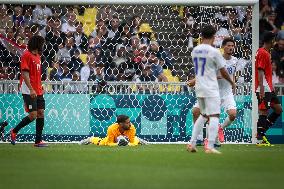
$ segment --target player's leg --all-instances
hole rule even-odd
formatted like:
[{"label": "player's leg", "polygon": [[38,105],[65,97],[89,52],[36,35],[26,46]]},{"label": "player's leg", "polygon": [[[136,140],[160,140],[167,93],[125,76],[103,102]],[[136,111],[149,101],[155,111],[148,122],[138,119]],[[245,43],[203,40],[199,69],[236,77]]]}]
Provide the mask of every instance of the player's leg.
[{"label": "player's leg", "polygon": [[225,139],[224,134],[224,129],[232,124],[232,123],[236,118],[237,112],[236,103],[234,99],[233,94],[232,96],[228,96],[225,98],[221,99],[221,105],[227,113],[227,117],[225,119],[223,123],[221,123],[218,132],[218,139],[221,143],[224,142]]},{"label": "player's leg", "polygon": [[270,144],[266,139],[265,134],[268,128],[268,120],[267,122],[268,109],[270,108],[271,94],[272,93],[265,93],[265,95],[263,99],[261,99],[259,98],[259,94],[257,91],[256,95],[258,100],[258,113],[259,115],[257,125],[257,145],[260,146],[270,146]]},{"label": "player's leg", "polygon": [[221,102],[220,97],[210,97],[212,98],[207,98],[205,99],[206,111],[209,117],[208,134],[208,144],[209,145],[205,146],[205,152],[208,153],[221,153],[215,149],[214,146],[218,133],[218,129],[220,112],[221,107],[220,106]]},{"label": "player's leg", "polygon": [[266,143],[270,144],[265,136],[266,131],[273,125],[281,114],[283,110],[282,111],[282,107],[278,98],[274,92],[271,93],[271,98],[270,105],[273,110],[273,112],[268,115],[266,120],[266,124],[265,124],[263,129],[264,135],[263,139]]},{"label": "player's leg", "polygon": [[94,136],[90,137],[87,137],[87,138],[80,141],[79,144],[80,145],[84,145],[93,144],[98,145],[102,145],[104,144],[100,142],[102,142],[102,138],[96,137],[92,137]]},{"label": "player's leg", "polygon": [[[200,109],[198,103],[199,102],[196,102],[193,107],[192,109],[193,123],[194,124],[200,115]],[[202,144],[203,142],[203,130],[201,130],[201,131],[197,137],[197,145],[204,145]]]},{"label": "player's leg", "polygon": [[29,115],[23,118],[14,129],[13,127],[10,132],[11,144],[15,145],[16,140],[16,136],[19,131],[24,127],[36,119],[37,115],[37,107],[36,98],[31,98],[30,95],[27,95],[23,94],[23,97],[25,109],[28,113],[29,111]]},{"label": "player's leg", "polygon": [[203,126],[206,122],[208,120],[205,114],[202,113],[205,111],[205,103],[204,98],[198,98],[198,102],[200,109],[200,113],[201,113],[195,123],[193,127],[192,136],[190,142],[187,147],[187,150],[191,152],[196,152],[196,145],[197,137],[203,128]]},{"label": "player's leg", "polygon": [[36,130],[35,145],[33,146],[38,147],[45,147],[49,146],[47,144],[42,142],[42,133],[44,126],[44,115],[45,105],[45,101],[43,97],[43,95],[39,95],[41,96],[37,96],[37,105],[38,109],[37,111],[36,126]]}]

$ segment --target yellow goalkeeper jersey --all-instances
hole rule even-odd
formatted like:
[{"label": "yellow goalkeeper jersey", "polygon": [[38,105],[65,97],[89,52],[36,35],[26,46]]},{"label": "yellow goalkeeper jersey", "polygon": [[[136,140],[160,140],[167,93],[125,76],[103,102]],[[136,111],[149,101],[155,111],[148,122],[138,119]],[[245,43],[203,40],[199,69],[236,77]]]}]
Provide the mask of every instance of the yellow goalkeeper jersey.
[{"label": "yellow goalkeeper jersey", "polygon": [[139,141],[139,140],[136,136],[135,138],[136,133],[136,130],[133,124],[132,123],[129,130],[126,130],[122,133],[120,132],[118,123],[114,123],[108,127],[107,134],[107,135],[105,138],[101,139],[97,137],[93,137],[93,138],[91,141],[92,143],[100,145],[115,146],[117,146],[117,143],[116,138],[120,135],[124,135],[128,137],[129,139],[129,144],[130,146],[134,146],[138,145]]}]

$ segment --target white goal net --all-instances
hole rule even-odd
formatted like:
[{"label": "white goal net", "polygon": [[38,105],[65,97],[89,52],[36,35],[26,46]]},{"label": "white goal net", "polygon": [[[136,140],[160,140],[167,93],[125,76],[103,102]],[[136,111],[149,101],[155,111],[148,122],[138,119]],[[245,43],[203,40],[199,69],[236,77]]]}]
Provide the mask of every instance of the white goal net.
[{"label": "white goal net", "polygon": [[[46,106],[45,116],[44,139],[48,141],[76,141],[88,135],[105,136],[107,127],[116,120],[117,115],[124,114],[130,116],[131,121],[136,127],[138,136],[152,142],[187,142],[190,138],[193,125],[191,111],[196,100],[194,91],[186,86],[186,81],[194,77],[194,71],[191,56],[192,48],[200,43],[200,28],[207,23],[215,26],[217,31],[216,38],[214,45],[222,51],[221,45],[223,38],[232,37],[236,43],[234,56],[246,63],[236,74],[235,78],[238,83],[236,99],[238,112],[237,119],[225,132],[227,142],[252,142],[252,98],[251,93],[252,71],[252,6],[227,6],[153,5],[130,5],[118,4],[100,5],[48,4],[44,5],[14,4],[1,4],[0,12],[0,122],[8,120],[9,124],[4,131],[4,140],[8,139],[9,128],[14,127],[25,115],[22,98],[19,92],[20,57],[25,49],[30,36],[38,34],[44,37],[46,42],[42,55],[42,78],[44,82]],[[34,139],[35,125],[31,124],[19,132],[19,140],[28,141]],[[226,117],[223,111],[221,121]]]}]

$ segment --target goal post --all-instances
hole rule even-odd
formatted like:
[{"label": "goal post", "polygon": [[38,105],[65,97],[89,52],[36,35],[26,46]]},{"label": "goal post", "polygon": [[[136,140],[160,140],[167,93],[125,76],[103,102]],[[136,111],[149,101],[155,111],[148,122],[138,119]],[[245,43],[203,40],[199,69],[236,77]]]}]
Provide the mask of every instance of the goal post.
[{"label": "goal post", "polygon": [[[178,109],[180,102],[184,102],[183,97],[189,95],[193,98],[187,98],[192,104],[194,95],[189,89],[186,93],[184,80],[178,84],[172,81],[173,85],[166,90],[167,84],[163,83],[157,87],[153,85],[149,96],[144,96],[136,93],[135,99],[131,97],[140,86],[132,83],[125,84],[125,89],[117,84],[109,82],[111,87],[107,94],[116,95],[112,92],[111,94],[109,91],[123,91],[127,88],[129,97],[121,98],[123,94],[119,93],[112,99],[125,102],[125,107],[130,108],[127,111],[123,109],[124,105],[121,105],[120,110],[118,107],[116,114],[121,113],[136,115],[132,119],[138,122],[144,121],[144,124],[151,124],[150,129],[158,132],[153,134],[140,125],[138,130],[143,136],[150,135],[147,139],[155,141],[164,142],[170,141],[171,142],[187,142],[181,140],[188,139],[188,131],[186,126],[178,131],[178,125],[166,123],[165,129],[169,124],[172,127],[164,130],[158,125],[165,121],[164,118],[158,119],[154,116],[161,116],[157,113],[152,115],[149,111],[151,108],[156,111],[156,107],[153,105],[148,105],[145,103],[152,103],[156,100],[158,105],[162,108],[164,112],[170,112],[168,121],[177,122],[178,116],[176,116],[185,110]],[[72,0],[48,0],[44,1],[38,0],[11,0],[7,2],[6,0],[0,0],[0,4],[8,4],[35,5],[39,4],[44,5],[81,5],[85,6],[92,5],[112,5],[116,7],[127,6],[142,6],[146,11],[147,5],[172,6],[178,5],[181,6],[200,6],[207,7],[203,10],[209,10],[209,7],[216,8],[217,12],[222,6],[252,6],[252,11],[251,28],[252,40],[250,45],[251,49],[251,54],[250,58],[252,71],[252,80],[250,88],[251,102],[251,118],[247,118],[252,122],[247,124],[251,124],[251,136],[250,140],[245,140],[250,142],[255,143],[256,139],[257,109],[257,100],[254,91],[255,59],[254,57],[259,45],[259,0],[236,0],[232,1],[224,0],[149,0],[140,1],[136,0],[80,0],[76,1]],[[109,113],[114,113],[113,109],[116,108],[113,101],[102,103],[101,100],[110,100],[109,96],[103,94],[97,98],[96,94],[88,93],[94,89],[92,87],[88,87],[88,92],[82,93],[80,92],[81,97],[76,102],[80,100],[87,103],[89,100],[90,104],[88,105],[89,111],[84,111],[84,113],[88,112],[97,118],[86,121],[84,117],[84,124],[98,124],[100,119],[105,124],[115,121],[114,116],[112,119]],[[72,83],[64,82],[57,82],[51,83],[45,82],[51,95],[57,93],[53,91],[56,85],[56,91],[65,90],[67,86],[72,89]],[[180,43],[183,40],[178,40],[174,43],[170,40],[175,38],[165,32],[165,35],[168,35],[169,41],[164,43],[168,50],[175,51],[175,46],[181,46]],[[98,103],[97,108],[105,107],[108,110],[106,116],[110,116],[110,119],[106,121],[101,117],[103,116],[98,114],[106,111],[99,111],[96,109],[93,110],[91,106],[93,106],[92,102]],[[4,89],[4,86],[9,87],[9,81],[1,82],[0,92],[0,96],[3,90],[3,94],[0,97],[0,101],[5,102],[8,98]],[[73,136],[77,135],[86,135],[87,132],[82,132],[78,131],[81,128],[75,129],[65,133],[71,137],[73,141],[79,139]],[[185,50],[181,49],[173,59],[177,61],[181,59],[181,64],[187,61],[186,55],[180,55]],[[96,131],[94,128],[89,129],[91,134],[98,134],[105,133],[105,126]],[[176,29],[171,27],[171,23],[175,28],[175,23],[169,20],[166,25],[172,30]],[[0,123],[3,117],[6,110],[0,108]],[[74,98],[74,96],[66,94],[66,97],[59,97],[63,102],[67,97]],[[76,108],[71,114],[75,116],[80,115]],[[168,135],[168,132],[178,133],[182,133],[183,137],[178,137],[178,134],[172,134]],[[183,71],[183,67],[178,67],[175,71],[179,73]],[[156,90],[158,96],[150,96],[154,93],[152,89]],[[176,104],[172,105],[169,99],[174,100]],[[152,17],[146,21],[155,22]],[[246,104],[247,102],[242,100],[241,98],[240,103]],[[184,124],[189,124],[188,120],[184,120]],[[142,86],[149,87],[145,83],[140,85]],[[233,139],[233,142],[244,142]],[[83,127],[83,131],[87,131],[88,128]],[[159,25],[152,30],[159,29]],[[87,85],[85,83],[81,83],[83,87]],[[53,111],[49,115],[56,115]],[[173,139],[168,139],[168,137],[173,136]],[[13,89],[17,88],[13,83]],[[20,109],[18,103],[16,109]],[[137,107],[131,106],[136,103]],[[182,35],[180,33],[172,36]],[[20,99],[17,96],[17,103]],[[79,108],[86,108],[80,105]],[[186,119],[187,119],[187,116],[180,119]],[[80,125],[80,122],[75,122],[73,122]],[[62,140],[69,139],[68,137],[64,138]],[[180,97],[174,96],[182,94]],[[143,112],[143,107],[147,109]],[[241,112],[245,116],[246,112]],[[144,117],[139,115],[144,113]],[[185,66],[187,70],[189,65]],[[59,110],[65,111],[64,108]],[[55,136],[53,139],[58,140]],[[183,56],[183,59],[178,56]],[[243,82],[239,84],[242,86]],[[162,134],[158,135],[160,131]],[[54,134],[55,135],[61,132],[59,132]],[[172,110],[171,108],[177,108]],[[60,122],[56,122],[55,125]],[[22,113],[22,111],[17,116]]]}]

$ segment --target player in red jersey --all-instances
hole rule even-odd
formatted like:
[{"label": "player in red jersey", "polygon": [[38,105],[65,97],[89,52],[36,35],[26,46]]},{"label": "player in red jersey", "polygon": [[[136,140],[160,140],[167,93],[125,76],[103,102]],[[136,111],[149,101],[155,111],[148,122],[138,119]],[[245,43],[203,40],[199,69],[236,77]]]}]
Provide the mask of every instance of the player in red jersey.
[{"label": "player in red jersey", "polygon": [[44,43],[44,38],[40,36],[36,35],[29,40],[28,45],[28,49],[23,54],[21,58],[21,68],[20,89],[23,97],[25,109],[29,114],[29,115],[22,119],[18,125],[10,131],[11,137],[11,144],[15,145],[17,133],[24,127],[36,119],[36,134],[34,147],[44,147],[48,145],[42,142],[42,132],[44,125],[44,117],[45,101],[43,96],[43,92],[41,80],[41,60],[40,55],[42,51]]},{"label": "player in red jersey", "polygon": [[[257,134],[258,146],[272,146],[267,139],[265,135],[266,131],[273,125],[282,112],[282,108],[280,103],[274,91],[274,88],[272,82],[272,65],[270,51],[273,45],[275,34],[271,32],[265,32],[263,42],[264,42],[263,47],[259,48],[256,55],[255,64],[255,71],[256,69],[255,78],[255,91],[257,96],[258,102],[258,110],[259,116],[257,124]],[[271,107],[274,111],[268,116],[268,111]]]}]

